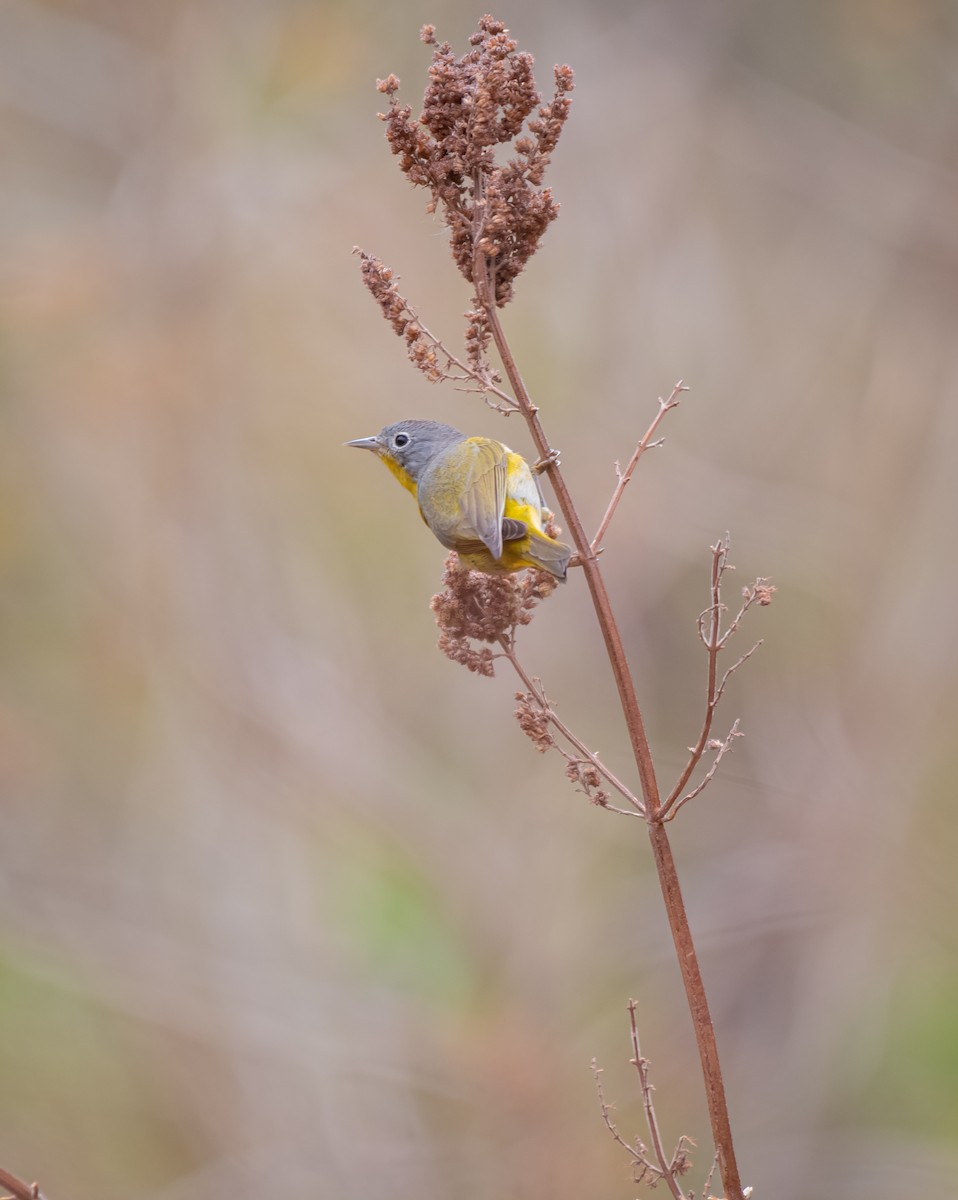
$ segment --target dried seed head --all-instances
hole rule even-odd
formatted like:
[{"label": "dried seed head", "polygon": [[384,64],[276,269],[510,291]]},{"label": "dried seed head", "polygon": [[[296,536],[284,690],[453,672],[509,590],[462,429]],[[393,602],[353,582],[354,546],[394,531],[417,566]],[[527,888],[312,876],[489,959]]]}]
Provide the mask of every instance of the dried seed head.
[{"label": "dried seed head", "polygon": [[437,382],[446,377],[446,371],[440,363],[435,342],[419,324],[407,301],[398,291],[398,282],[392,269],[377,258],[355,246],[353,253],[360,257],[362,281],[381,308],[384,316],[395,332],[405,340],[409,359],[426,377],[430,382]]},{"label": "dried seed head", "polygon": [[554,590],[557,581],[546,573],[532,570],[510,575],[493,575],[466,569],[455,552],[450,552],[445,563],[442,590],[432,598],[431,604],[440,632],[439,648],[449,657],[483,674],[493,675],[492,652],[487,648],[474,648],[470,642],[495,643],[501,637],[510,637],[516,628],[531,622],[535,605]]},{"label": "dried seed head", "polygon": [[515,692],[516,703],[515,714],[521,729],[530,739],[539,753],[544,753],[556,744],[549,730],[548,716],[542,706],[530,692]]},{"label": "dried seed head", "polygon": [[[762,606],[767,606],[771,604],[773,596],[778,589],[767,579],[761,577],[756,580],[753,588],[751,589],[755,602]],[[748,598],[750,589],[746,588],[743,591],[743,595]]]},{"label": "dried seed head", "polygon": [[604,808],[609,802],[609,794],[600,787],[601,781],[600,773],[593,764],[586,760],[575,758],[570,758],[565,771],[566,777],[596,805]]},{"label": "dried seed head", "polygon": [[[503,23],[486,15],[470,39],[470,50],[458,59],[447,42],[437,43],[434,25],[424,26],[419,37],[434,50],[420,117],[397,99],[398,79],[392,74],[376,86],[391,99],[389,111],[381,116],[386,125],[386,138],[411,184],[430,190],[429,211],[442,210],[449,230],[451,251],[463,276],[472,283],[477,248],[494,276],[496,304],[502,306],[512,297],[514,280],[534,253],[548,225],[559,213],[550,189],[542,187],[545,170],[569,113],[574,80],[570,66],[556,66],[553,100],[544,105],[533,76],[533,57],[519,50]],[[510,144],[514,156],[503,162],[496,154],[496,147]]]}]

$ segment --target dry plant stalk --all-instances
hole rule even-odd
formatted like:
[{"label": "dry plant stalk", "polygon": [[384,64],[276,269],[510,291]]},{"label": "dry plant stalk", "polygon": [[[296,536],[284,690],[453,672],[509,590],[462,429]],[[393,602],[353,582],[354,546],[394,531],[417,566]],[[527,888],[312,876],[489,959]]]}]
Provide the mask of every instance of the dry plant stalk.
[{"label": "dry plant stalk", "polygon": [[[507,660],[524,685],[516,694],[516,719],[539,752],[555,750],[565,758],[567,778],[598,807],[645,821],[698,1045],[715,1152],[705,1191],[717,1164],[728,1200],[745,1200],[735,1155],[714,1029],[667,832],[667,823],[706,788],[741,732],[736,720],[724,738],[711,737],[714,714],[732,674],[753,654],[756,644],[720,676],[718,659],[753,605],[768,605],[775,589],[763,578],[745,590],[738,613],[723,631],[722,579],[729,567],[727,534],[713,546],[709,604],[697,623],[708,658],[705,713],[700,733],[677,783],[662,798],[634,685],[599,563],[602,542],[642,454],[661,443],[656,430],[687,387],[677,382],[639,442],[624,471],[616,464],[617,483],[596,535],[589,539],[503,331],[498,311],[515,296],[515,283],[559,209],[543,177],[569,113],[574,80],[570,66],[555,67],[553,97],[545,103],[534,85],[532,56],[519,50],[503,23],[484,15],[465,55],[457,58],[448,43],[437,43],[434,26],[424,26],[420,37],[433,51],[421,115],[399,101],[399,80],[392,74],[377,84],[390,106],[381,116],[390,147],[409,182],[430,192],[428,210],[444,216],[455,266],[474,289],[461,355],[454,354],[428,329],[400,290],[392,268],[358,248],[363,281],[397,334],[405,341],[409,358],[430,382],[451,381],[505,415],[521,413],[540,459],[535,468],[547,474],[589,590],[618,693],[635,760],[638,789],[619,780],[559,717],[540,680],[525,670],[516,652],[516,630],[531,619],[534,608],[555,586],[554,580],[534,571],[518,576],[482,575],[461,568],[454,553],[447,560],[442,590],[433,600],[442,651],[477,674],[492,675],[496,659]],[[691,1140],[683,1136],[671,1157],[666,1157],[653,1108],[647,1061],[640,1055],[634,1002],[629,1004],[633,1052],[653,1148],[627,1144],[614,1127],[599,1084],[602,1117],[616,1140],[630,1151],[638,1178],[652,1185],[663,1180],[676,1200],[684,1196],[677,1178],[688,1169]],[[688,787],[707,752],[714,756],[698,784]],[[488,362],[490,345],[495,345],[502,369]]]},{"label": "dry plant stalk", "polygon": [[[0,1185],[10,1193],[10,1200],[45,1200],[44,1196],[36,1182],[28,1184],[11,1173],[0,1167]],[[0,1200],[8,1200],[8,1197],[0,1197]]]}]

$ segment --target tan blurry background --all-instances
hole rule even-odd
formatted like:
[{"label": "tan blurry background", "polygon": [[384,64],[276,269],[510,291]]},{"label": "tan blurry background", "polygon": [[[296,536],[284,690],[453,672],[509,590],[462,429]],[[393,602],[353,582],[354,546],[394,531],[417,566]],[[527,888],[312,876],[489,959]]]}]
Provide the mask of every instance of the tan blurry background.
[{"label": "tan blurry background", "polygon": [[[0,780],[0,1164],[42,1184],[53,1200],[248,1198],[633,1197],[627,1162],[602,1128],[588,1064],[597,1055],[624,1134],[640,1131],[624,1004],[635,995],[668,1140],[688,1132],[710,1152],[694,1048],[641,825],[597,812],[565,783],[559,759],[537,757],[511,717],[513,679],[478,680],[438,655],[429,604],[443,555],[385,471],[340,444],[406,415],[432,416],[527,447],[521,428],[418,376],[359,284],[354,242],[386,258],[433,327],[454,342],[469,293],[446,257],[444,229],[400,178],[382,140],[374,78],[395,70],[411,103],[421,96],[428,56],[416,33],[430,19],[461,53],[482,9],[438,0],[428,6],[208,0],[4,0],[0,8]],[[738,583],[770,574],[781,591],[744,634],[767,642],[730,690],[720,724],[741,716],[745,733],[712,789],[672,827],[719,1034],[744,1180],[776,1200],[953,1195],[958,1171],[958,835],[955,818],[955,447],[958,419],[958,8],[948,0],[790,3],[547,3],[497,8],[548,82],[556,60],[576,67],[575,107],[551,174],[562,209],[505,320],[588,526],[597,524],[623,459],[676,378],[693,385],[626,497],[604,559],[664,780],[674,776],[701,716],[703,664],[693,620],[705,603],[710,542],[730,528]],[[523,654],[569,722],[622,773],[629,761],[581,581],[574,578],[523,633]]]}]

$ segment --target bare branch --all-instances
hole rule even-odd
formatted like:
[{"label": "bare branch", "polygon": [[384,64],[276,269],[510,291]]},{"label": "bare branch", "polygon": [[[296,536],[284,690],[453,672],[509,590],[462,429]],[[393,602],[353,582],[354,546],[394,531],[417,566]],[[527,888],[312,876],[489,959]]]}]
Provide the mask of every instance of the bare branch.
[{"label": "bare branch", "polygon": [[[738,629],[748,610],[755,604],[768,606],[776,589],[768,580],[760,576],[753,585],[743,588],[743,603],[725,631],[721,629],[721,617],[727,610],[722,601],[722,581],[726,571],[735,570],[728,560],[730,539],[728,533],[711,547],[712,561],[710,581],[711,603],[697,618],[697,630],[708,656],[705,714],[698,740],[689,750],[689,758],[677,782],[660,809],[663,819],[670,820],[681,807],[700,792],[713,777],[721,759],[731,747],[731,739],[740,735],[737,720],[725,742],[709,742],[715,710],[732,675],[752,656],[762,643],[761,639],[725,671],[720,680],[718,676],[718,655]],[[709,745],[719,751],[706,777],[691,793],[684,794],[690,779]]]},{"label": "bare branch", "polygon": [[638,1137],[634,1145],[627,1142],[619,1132],[611,1117],[612,1106],[606,1102],[601,1081],[602,1069],[598,1067],[595,1058],[591,1063],[603,1121],[616,1142],[625,1149],[633,1161],[633,1166],[639,1168],[641,1175],[634,1177],[634,1182],[642,1182],[643,1178],[653,1186],[663,1175],[662,1171],[646,1157],[647,1149]]},{"label": "bare branch", "polygon": [[[631,811],[616,808],[604,801],[598,801],[599,806],[622,815],[646,815],[643,804],[626,785],[622,783],[576,735],[565,724],[557,715],[544,691],[540,680],[533,678],[527,673],[516,655],[513,640],[503,635],[498,640],[504,654],[547,720],[575,749],[582,758],[590,763],[601,776],[633,806]],[[572,757],[556,745],[568,762],[573,761]]]},{"label": "bare branch", "polygon": [[739,730],[740,721],[737,717],[725,739],[721,741],[715,740],[708,742],[706,748],[716,750],[716,755],[711,766],[697,786],[678,800],[670,809],[665,819],[670,821],[686,803],[700,794],[715,776],[722,758],[732,749],[734,740],[745,735]]},{"label": "bare branch", "polygon": [[615,464],[617,484],[605,514],[591,543],[591,550],[596,551],[610,524],[626,487],[643,453],[647,450],[662,444],[664,439],[652,440],[658,426],[667,412],[679,404],[679,394],[691,390],[680,379],[675,385],[667,399],[658,398],[659,411],[644,435],[640,440],[624,472],[620,470],[618,462]]},{"label": "bare branch", "polygon": [[676,784],[660,808],[664,818],[678,801],[702,756],[708,741],[714,716],[721,613],[721,579],[727,567],[728,537],[726,533],[725,540],[720,538],[712,548],[711,589],[712,604],[698,618],[699,633],[708,653],[708,670],[706,708],[699,739],[690,750],[690,757]]},{"label": "bare branch", "polygon": [[675,1176],[688,1168],[688,1159],[684,1146],[687,1139],[681,1139],[674,1155],[670,1161],[666,1158],[652,1098],[653,1089],[649,1076],[649,1061],[641,1055],[636,1018],[636,1000],[630,999],[628,1006],[633,1054],[632,1062],[638,1073],[643,1100],[643,1105],[656,1159],[662,1176],[665,1180],[675,1200],[686,1200]]},{"label": "bare branch", "polygon": [[727,684],[732,674],[742,666],[758,649],[763,643],[765,639],[759,639],[756,643],[731,666],[726,670],[716,691],[714,703],[716,706],[721,699]]},{"label": "bare branch", "polygon": [[[703,1188],[703,1200],[710,1200],[709,1195],[711,1184],[716,1171],[718,1167],[719,1159],[718,1152],[716,1152]],[[750,1189],[745,1189],[745,1196],[750,1195]]]}]

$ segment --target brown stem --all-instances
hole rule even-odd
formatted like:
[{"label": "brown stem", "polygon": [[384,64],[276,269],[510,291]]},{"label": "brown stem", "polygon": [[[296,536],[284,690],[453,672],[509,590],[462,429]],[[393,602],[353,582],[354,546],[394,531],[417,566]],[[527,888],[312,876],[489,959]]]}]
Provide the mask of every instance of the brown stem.
[{"label": "brown stem", "polygon": [[[727,1200],[744,1200],[735,1154],[717,1046],[703,981],[663,817],[652,756],[626,654],[596,555],[589,541],[557,462],[553,459],[546,466],[559,508],[579,556],[610,662],[636,763],[647,816],[648,831],[698,1045],[713,1136]],[[478,247],[480,232],[476,229],[473,277],[498,353],[541,460],[547,460],[552,451],[503,331],[495,302],[495,289],[489,261]],[[481,227],[482,181],[477,179],[477,227]]]},{"label": "brown stem", "polygon": [[700,734],[697,742],[691,750],[689,759],[676,784],[662,806],[663,816],[675,807],[703,754],[709,738],[716,705],[717,667],[718,653],[721,647],[720,631],[721,611],[721,582],[727,551],[727,543],[720,539],[712,549],[713,555],[711,578],[711,606],[699,618],[701,633],[707,618],[709,626],[708,634],[701,634],[708,652],[708,670],[706,696],[706,709]]},{"label": "brown stem", "polygon": [[744,1200],[734,1148],[717,1044],[706,993],[681,892],[678,875],[665,825],[659,820],[649,822],[648,827],[654,858],[697,1041],[705,1087],[712,1134],[724,1187],[729,1200]]},{"label": "brown stem", "polygon": [[28,1184],[4,1169],[0,1167],[0,1184],[10,1192],[14,1200],[45,1200],[36,1183]]},{"label": "brown stem", "polygon": [[615,1141],[626,1151],[641,1174],[634,1176],[636,1183],[648,1179],[651,1185],[664,1175],[664,1171],[647,1157],[644,1144],[638,1138],[634,1147],[622,1137],[611,1116],[612,1108],[606,1101],[601,1080],[602,1071],[598,1067],[595,1059],[592,1059],[592,1068],[603,1121]]},{"label": "brown stem", "polygon": [[676,1179],[674,1166],[666,1157],[652,1098],[653,1089],[649,1078],[648,1061],[641,1055],[636,1018],[636,1002],[630,998],[628,1009],[630,1016],[630,1028],[633,1051],[633,1062],[638,1073],[647,1126],[650,1132],[654,1151],[662,1174],[675,1200],[686,1200]]},{"label": "brown stem", "polygon": [[618,481],[605,514],[591,543],[593,551],[599,546],[609,526],[626,487],[630,481],[642,454],[651,447],[660,445],[663,439],[653,442],[652,438],[662,419],[668,411],[678,405],[678,397],[680,393],[689,390],[680,379],[666,400],[659,399],[660,410],[638,443],[625,471],[619,471],[617,462]]},{"label": "brown stem", "polygon": [[530,694],[534,696],[548,719],[569,743],[633,806],[634,812],[625,813],[629,815],[645,816],[645,809],[641,802],[560,719],[548,701],[542,688],[527,673],[516,655],[511,641],[503,635],[497,639],[504,653]]},{"label": "brown stem", "polygon": [[651,753],[624,648],[595,552],[591,546],[557,462],[551,457],[552,451],[538,417],[538,412],[523,381],[499,320],[486,258],[477,250],[474,280],[501,360],[539,456],[543,460],[568,532],[577,550],[605,643],[629,734],[647,810],[651,815],[659,809],[659,794]]}]

